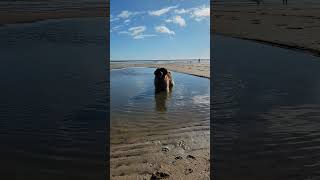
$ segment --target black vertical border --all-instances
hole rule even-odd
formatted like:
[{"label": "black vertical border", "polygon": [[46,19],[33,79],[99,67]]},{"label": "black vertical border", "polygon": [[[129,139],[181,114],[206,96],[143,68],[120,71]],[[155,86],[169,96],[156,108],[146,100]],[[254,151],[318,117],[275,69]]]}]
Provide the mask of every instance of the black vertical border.
[{"label": "black vertical border", "polygon": [[106,0],[106,16],[105,20],[106,20],[105,25],[106,39],[106,60],[105,58],[106,66],[106,91],[107,96],[106,103],[106,119],[107,123],[106,132],[107,132],[106,137],[106,154],[105,152],[106,158],[105,157],[106,167],[106,179],[110,179],[110,0]]},{"label": "black vertical border", "polygon": [[214,176],[215,172],[216,173],[214,169],[214,117],[214,113],[213,109],[214,101],[213,97],[214,91],[214,66],[213,50],[214,46],[214,25],[215,27],[213,12],[214,0],[210,0],[210,179],[215,179]]}]

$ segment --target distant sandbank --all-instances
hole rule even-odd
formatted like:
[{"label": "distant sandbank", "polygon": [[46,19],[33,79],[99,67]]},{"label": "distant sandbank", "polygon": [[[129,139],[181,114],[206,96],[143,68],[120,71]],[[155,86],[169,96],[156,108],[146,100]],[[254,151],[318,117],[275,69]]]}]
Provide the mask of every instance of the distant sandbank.
[{"label": "distant sandbank", "polygon": [[110,63],[110,68],[112,69],[116,69],[132,67],[147,67],[154,68],[163,67],[173,71],[184,73],[197,76],[206,78],[210,78],[210,64],[208,63],[191,63],[179,62],[175,62],[173,63],[161,63],[163,64],[147,63],[142,64],[136,63]]}]

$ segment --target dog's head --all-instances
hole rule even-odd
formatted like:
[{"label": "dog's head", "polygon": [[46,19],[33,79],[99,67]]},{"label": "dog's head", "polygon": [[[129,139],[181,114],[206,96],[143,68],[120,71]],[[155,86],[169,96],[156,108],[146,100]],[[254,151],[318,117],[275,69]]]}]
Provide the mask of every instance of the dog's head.
[{"label": "dog's head", "polygon": [[168,75],[172,75],[171,74],[166,68],[157,68],[154,73],[154,75],[158,78],[165,78],[167,74]]},{"label": "dog's head", "polygon": [[167,75],[168,74],[168,70],[165,68],[160,68],[160,69],[163,74],[163,76]]},{"label": "dog's head", "polygon": [[163,75],[163,71],[162,73],[161,68],[157,68],[154,72],[155,77],[157,78],[161,78]]}]

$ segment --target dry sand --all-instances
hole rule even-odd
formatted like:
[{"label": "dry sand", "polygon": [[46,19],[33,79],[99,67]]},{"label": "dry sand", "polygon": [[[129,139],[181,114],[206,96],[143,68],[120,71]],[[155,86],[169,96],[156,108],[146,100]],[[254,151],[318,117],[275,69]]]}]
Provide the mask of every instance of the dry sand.
[{"label": "dry sand", "polygon": [[169,70],[179,72],[193,75],[201,77],[210,78],[210,64],[208,63],[193,63],[195,62],[188,64],[190,63],[180,62],[174,62],[176,63],[157,64],[148,63],[144,64],[139,64],[119,63],[111,63],[110,65],[111,69],[115,69],[133,67],[150,67],[154,68],[163,67],[169,69]]},{"label": "dry sand", "polygon": [[212,22],[213,36],[215,33],[233,37],[254,40],[265,43],[297,49],[304,50],[320,55],[320,4],[309,5],[296,3],[287,5],[288,6],[282,5],[282,0],[277,3],[270,4],[261,4],[260,6],[244,4],[243,5],[235,3],[226,3],[225,5],[219,4],[213,4],[213,17]]}]

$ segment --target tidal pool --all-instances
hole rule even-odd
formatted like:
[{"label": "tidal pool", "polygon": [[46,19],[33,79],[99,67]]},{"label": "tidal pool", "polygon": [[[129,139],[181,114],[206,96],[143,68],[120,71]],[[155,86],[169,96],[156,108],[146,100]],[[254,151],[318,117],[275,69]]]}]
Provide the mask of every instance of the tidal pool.
[{"label": "tidal pool", "polygon": [[[126,177],[137,178],[141,176],[148,177],[158,169],[164,168],[169,175],[173,178],[182,178],[185,173],[185,167],[190,166],[196,177],[209,176],[209,148],[210,94],[210,83],[209,79],[173,72],[175,84],[171,92],[163,92],[155,94],[153,81],[154,79],[154,68],[129,68],[112,70],[110,78],[111,104],[111,173],[113,178]],[[189,155],[196,158],[194,162],[188,159]],[[181,162],[173,163],[181,157]],[[197,161],[199,168],[194,167]]]}]

